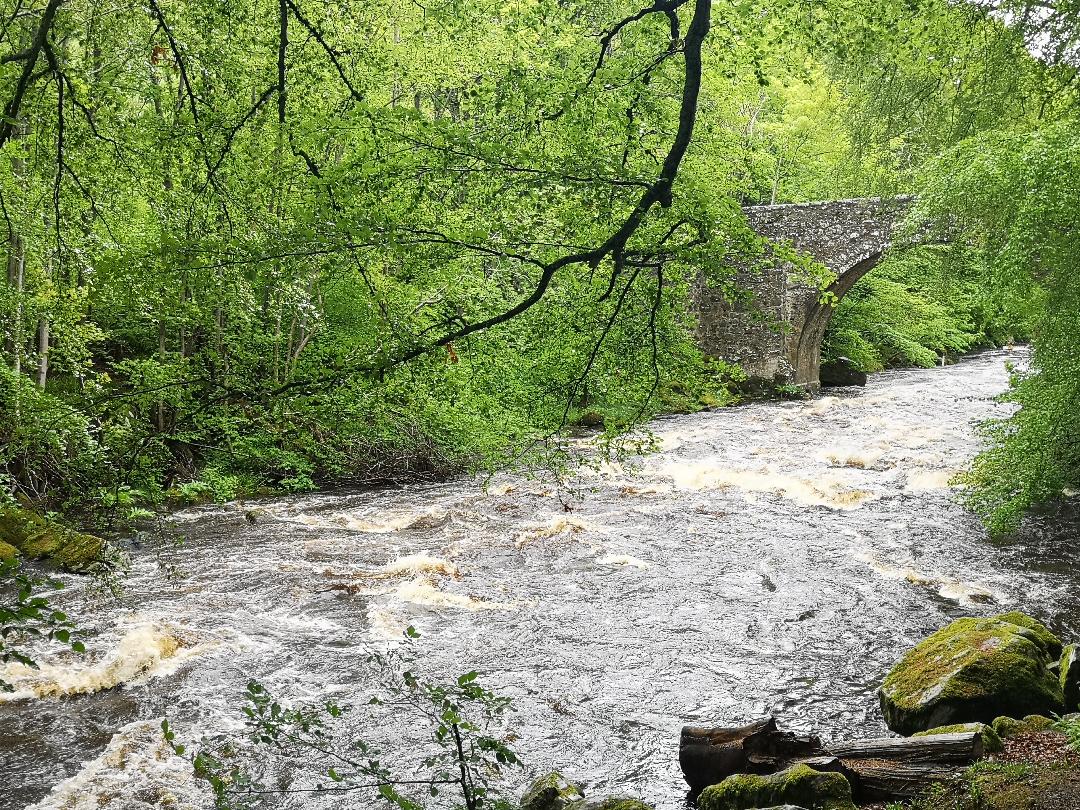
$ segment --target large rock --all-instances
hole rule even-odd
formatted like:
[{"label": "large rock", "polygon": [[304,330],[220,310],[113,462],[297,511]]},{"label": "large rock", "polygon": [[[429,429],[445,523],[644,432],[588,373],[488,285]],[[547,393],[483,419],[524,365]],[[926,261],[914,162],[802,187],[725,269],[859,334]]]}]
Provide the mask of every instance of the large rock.
[{"label": "large rock", "polygon": [[859,369],[853,361],[846,357],[840,357],[822,364],[819,373],[819,379],[822,387],[865,386],[867,382],[867,373]]},{"label": "large rock", "polygon": [[805,765],[797,765],[777,773],[766,776],[742,774],[729,777],[719,784],[708,787],[698,796],[697,807],[701,810],[744,810],[748,808],[767,808],[785,804],[793,804],[825,810],[855,810],[850,783],[841,773],[816,771]]},{"label": "large rock", "polygon": [[1063,649],[1059,665],[1059,681],[1062,688],[1066,711],[1080,711],[1080,645],[1070,644]]},{"label": "large rock", "polygon": [[27,559],[47,558],[60,566],[69,570],[79,571],[88,569],[100,558],[105,541],[95,536],[78,532],[19,506],[5,505],[0,507],[0,542],[15,548]]},{"label": "large rock", "polygon": [[1062,689],[1057,674],[1049,667],[1061,654],[1062,644],[1047,628],[1024,614],[1010,613],[989,619],[966,618],[958,620],[932,635],[906,654],[887,676],[879,692],[880,703],[888,727],[903,735],[937,727],[970,722],[990,723],[1000,715],[1019,717],[1030,714],[1061,713],[1064,709]]},{"label": "large rock", "polygon": [[533,781],[523,795],[520,804],[521,810],[562,810],[572,803],[584,798],[584,794],[580,786],[567,780],[558,771],[553,771]]}]

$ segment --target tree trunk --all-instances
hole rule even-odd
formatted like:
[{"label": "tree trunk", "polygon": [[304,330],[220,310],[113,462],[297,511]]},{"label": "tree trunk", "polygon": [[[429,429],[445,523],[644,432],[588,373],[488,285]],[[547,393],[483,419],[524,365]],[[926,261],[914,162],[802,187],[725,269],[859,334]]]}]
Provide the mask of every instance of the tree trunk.
[{"label": "tree trunk", "polygon": [[12,357],[12,368],[16,374],[21,373],[21,363],[23,347],[23,298],[25,271],[25,258],[26,248],[24,239],[20,234],[16,233],[11,236],[11,246],[8,259],[8,282],[14,292],[16,300],[14,319],[8,339],[8,350]]},{"label": "tree trunk", "polygon": [[937,763],[907,763],[885,760],[868,760],[842,760],[859,801],[889,801],[916,798],[923,794],[936,783],[947,784],[955,780],[963,772],[963,766]]},{"label": "tree trunk", "polygon": [[948,733],[920,737],[864,739],[832,744],[828,747],[829,753],[842,759],[886,759],[908,762],[936,761],[941,762],[971,762],[981,757],[985,750],[980,732]]},{"label": "tree trunk", "polygon": [[38,358],[37,383],[40,388],[44,389],[46,385],[49,365],[48,357],[50,340],[50,324],[48,318],[44,316],[40,318],[38,326],[38,335],[37,354]]}]

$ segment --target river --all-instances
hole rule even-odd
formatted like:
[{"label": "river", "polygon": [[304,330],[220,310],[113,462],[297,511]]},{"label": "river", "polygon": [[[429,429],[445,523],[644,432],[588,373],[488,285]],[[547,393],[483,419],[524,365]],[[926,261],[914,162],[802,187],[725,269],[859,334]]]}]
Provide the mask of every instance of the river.
[{"label": "river", "polygon": [[[978,449],[977,422],[1008,411],[995,398],[1007,385],[1006,361],[1022,357],[1003,351],[978,354],[950,367],[874,374],[864,390],[842,389],[809,402],[764,403],[654,421],[660,453],[576,472],[570,494],[541,479],[510,476],[361,492],[324,493],[245,504],[190,508],[169,518],[166,542],[135,547],[119,601],[74,585],[61,598],[90,633],[85,657],[42,651],[40,672],[7,671],[19,690],[0,702],[0,809],[206,807],[210,801],[181,759],[168,755],[157,726],[166,714],[185,740],[214,730],[237,731],[240,694],[252,676],[290,703],[362,699],[370,683],[365,651],[393,647],[407,625],[418,628],[424,670],[449,676],[477,669],[483,683],[515,700],[509,721],[527,768],[505,784],[515,792],[527,777],[555,767],[586,784],[589,795],[629,792],[668,810],[683,806],[684,788],[676,758],[680,725],[734,724],[774,712],[783,727],[837,737],[883,733],[874,690],[902,651],[954,617],[1021,608],[1071,639],[1080,638],[1080,543],[1076,509],[1035,517],[1020,540],[993,545],[948,484]],[[404,717],[378,730],[391,741],[422,733]],[[374,806],[375,798],[356,796],[335,806]],[[310,796],[284,800],[292,807],[316,807]]]}]

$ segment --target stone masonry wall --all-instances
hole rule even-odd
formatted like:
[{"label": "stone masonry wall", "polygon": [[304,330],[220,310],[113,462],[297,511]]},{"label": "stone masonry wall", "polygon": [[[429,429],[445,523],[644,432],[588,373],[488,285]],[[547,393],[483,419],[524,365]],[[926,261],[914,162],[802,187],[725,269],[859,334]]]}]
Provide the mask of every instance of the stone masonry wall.
[{"label": "stone masonry wall", "polygon": [[[749,301],[730,305],[720,293],[699,286],[694,300],[699,316],[698,340],[706,354],[739,363],[753,377],[777,383],[792,383],[816,388],[822,338],[833,308],[820,302],[821,292],[796,278],[790,267],[781,266],[757,272],[742,270],[737,273],[736,282],[750,292]],[[789,243],[801,253],[807,254],[838,275],[829,289],[839,299],[876,264],[887,247],[895,223],[910,204],[910,197],[884,201],[876,198],[750,207],[743,209],[753,230],[771,241]]]}]

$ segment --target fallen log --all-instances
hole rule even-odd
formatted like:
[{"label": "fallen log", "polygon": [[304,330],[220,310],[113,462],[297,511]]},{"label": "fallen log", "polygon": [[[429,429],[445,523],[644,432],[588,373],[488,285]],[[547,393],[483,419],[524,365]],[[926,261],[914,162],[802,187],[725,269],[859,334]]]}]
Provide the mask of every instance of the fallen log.
[{"label": "fallen log", "polygon": [[900,762],[888,760],[862,759],[841,760],[846,775],[851,783],[855,797],[860,801],[889,801],[918,798],[936,783],[947,784],[956,780],[964,770],[962,766],[928,762]]},{"label": "fallen log", "polygon": [[901,762],[971,762],[982,757],[984,753],[983,739],[979,731],[901,738],[875,738],[833,743],[828,746],[828,752],[841,759],[880,759]]},{"label": "fallen log", "polygon": [[775,718],[769,717],[744,726],[709,728],[683,727],[680,743],[680,765],[693,798],[706,787],[737,773],[769,774],[801,763],[820,771],[838,771],[847,777],[857,798],[868,801],[906,799],[918,796],[935,783],[953,781],[963,765],[981,758],[984,753],[983,739],[979,731],[905,738],[875,738],[836,742],[824,748],[818,738],[778,731]]}]

